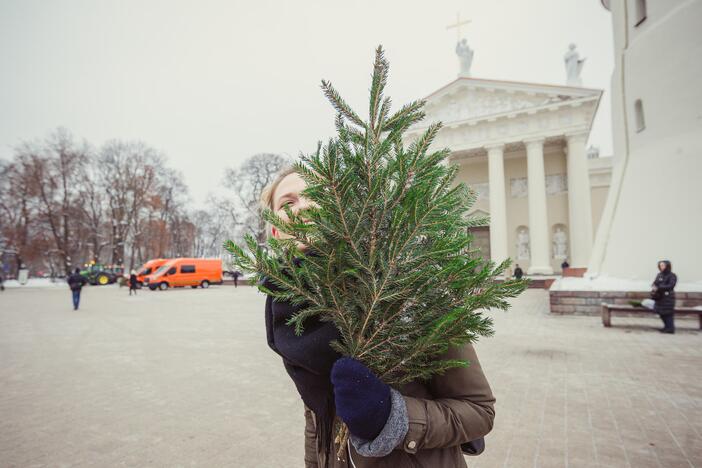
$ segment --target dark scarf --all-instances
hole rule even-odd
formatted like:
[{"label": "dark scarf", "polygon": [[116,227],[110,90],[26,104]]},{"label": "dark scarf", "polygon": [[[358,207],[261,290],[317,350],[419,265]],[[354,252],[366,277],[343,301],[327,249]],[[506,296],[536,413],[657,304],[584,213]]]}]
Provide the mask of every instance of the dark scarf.
[{"label": "dark scarf", "polygon": [[[305,405],[314,412],[316,420],[316,436],[324,451],[328,464],[335,411],[333,389],[330,379],[331,368],[340,355],[330,348],[329,342],[340,338],[339,332],[332,322],[322,322],[316,316],[305,321],[303,335],[295,336],[294,327],[286,324],[287,320],[304,306],[294,306],[288,302],[276,302],[268,295],[265,308],[265,318],[268,346],[283,358],[285,368],[295,385]],[[272,282],[267,280],[262,284],[268,289],[274,291],[278,289]]]}]

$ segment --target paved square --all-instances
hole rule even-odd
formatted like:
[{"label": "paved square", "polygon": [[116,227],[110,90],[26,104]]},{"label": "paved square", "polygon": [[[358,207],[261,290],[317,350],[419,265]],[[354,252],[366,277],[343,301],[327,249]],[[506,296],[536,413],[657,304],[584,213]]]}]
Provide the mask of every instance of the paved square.
[{"label": "paved square", "polygon": [[[127,466],[302,467],[302,405],[278,358],[266,347],[262,313],[263,297],[252,288],[224,286],[201,290],[141,291],[135,298],[116,287],[90,287],[84,291],[81,310],[73,312],[68,289],[6,290],[0,297],[0,467]],[[494,312],[497,335],[478,344],[477,350],[497,398],[495,429],[488,437],[485,455],[468,460],[470,467],[591,467],[642,468],[702,467],[702,338],[693,321],[678,320],[679,333],[673,336],[657,334],[658,319],[618,319],[612,329],[604,329],[597,317],[548,316],[546,292],[532,289],[516,300],[510,313]]]}]

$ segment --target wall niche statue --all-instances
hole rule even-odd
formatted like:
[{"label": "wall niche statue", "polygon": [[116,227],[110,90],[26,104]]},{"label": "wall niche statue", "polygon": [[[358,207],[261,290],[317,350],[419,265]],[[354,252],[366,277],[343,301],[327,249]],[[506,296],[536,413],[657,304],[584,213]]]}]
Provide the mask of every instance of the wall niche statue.
[{"label": "wall niche statue", "polygon": [[524,226],[519,226],[517,229],[517,240],[516,244],[517,252],[517,260],[530,260],[530,244],[529,231],[528,227]]},{"label": "wall niche statue", "polygon": [[553,258],[558,259],[566,259],[568,256],[568,240],[565,226],[562,224],[556,224],[553,228],[553,247]]}]

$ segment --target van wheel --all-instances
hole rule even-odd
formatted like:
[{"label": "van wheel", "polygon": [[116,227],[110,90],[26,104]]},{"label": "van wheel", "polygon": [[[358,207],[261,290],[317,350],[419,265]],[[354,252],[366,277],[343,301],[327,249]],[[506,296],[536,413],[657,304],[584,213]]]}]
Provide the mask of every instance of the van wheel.
[{"label": "van wheel", "polygon": [[164,282],[161,282],[159,285],[159,289],[162,290],[167,290],[169,287],[168,283]]},{"label": "van wheel", "polygon": [[207,288],[208,288],[210,284],[209,281],[206,280],[202,281],[201,286],[201,287],[206,289]]}]

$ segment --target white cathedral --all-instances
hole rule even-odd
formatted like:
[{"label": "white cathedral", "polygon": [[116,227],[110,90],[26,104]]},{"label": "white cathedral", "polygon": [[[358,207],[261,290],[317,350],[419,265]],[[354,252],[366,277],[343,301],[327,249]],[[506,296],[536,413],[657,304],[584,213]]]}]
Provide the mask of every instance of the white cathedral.
[{"label": "white cathedral", "polygon": [[[698,243],[702,225],[702,88],[699,83],[702,76],[702,0],[672,2],[665,0],[599,0],[612,16],[615,64],[612,76],[613,157],[600,157],[586,146],[603,91],[581,87],[580,72],[583,64],[573,44],[565,52],[565,86],[471,78],[470,70],[474,54],[464,39],[456,47],[460,65],[459,78],[426,97],[427,122],[439,120],[444,123],[433,148],[451,148],[450,163],[459,165],[459,181],[469,184],[477,193],[476,213],[490,215],[490,227],[475,229],[474,235],[483,255],[497,261],[510,257],[530,274],[558,274],[565,258],[578,276],[652,281],[658,259],[670,259],[680,280],[695,289],[702,288],[702,256]],[[412,128],[411,139],[421,134],[422,126]]]},{"label": "white cathedral", "polygon": [[498,262],[510,257],[530,274],[551,274],[560,272],[563,261],[567,259],[571,267],[584,271],[590,259],[594,230],[600,220],[610,183],[612,158],[598,158],[596,152],[588,152],[586,145],[602,91],[578,86],[581,63],[573,46],[566,55],[567,85],[562,86],[472,78],[470,74],[471,51],[464,40],[456,46],[461,66],[458,78],[427,97],[426,118],[421,126],[414,127],[407,137],[415,138],[433,121],[443,121],[443,127],[434,143],[435,148],[450,147],[449,164],[459,164],[458,181],[464,182],[478,193],[472,214],[487,214],[490,218],[490,226],[473,230],[476,244],[484,255]]}]

